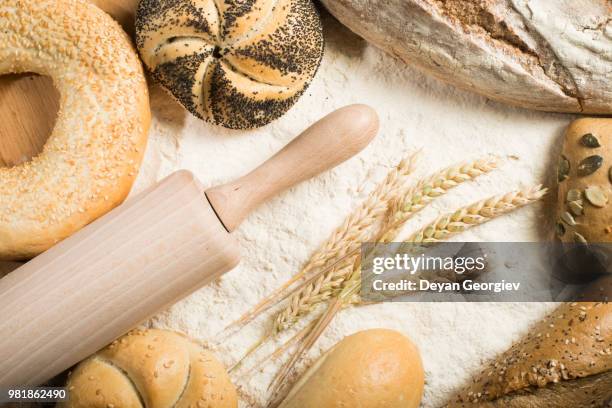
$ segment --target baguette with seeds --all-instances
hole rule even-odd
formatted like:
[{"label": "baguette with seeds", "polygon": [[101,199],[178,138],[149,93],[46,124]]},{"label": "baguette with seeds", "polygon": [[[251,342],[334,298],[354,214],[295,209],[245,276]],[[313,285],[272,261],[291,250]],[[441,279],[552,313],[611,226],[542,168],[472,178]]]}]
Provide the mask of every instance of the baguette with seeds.
[{"label": "baguette with seeds", "polygon": [[526,336],[508,350],[486,365],[467,387],[450,400],[446,408],[566,408],[570,407],[593,408],[606,408],[612,405],[612,303],[581,302],[577,303],[564,303],[546,318],[534,326]]}]

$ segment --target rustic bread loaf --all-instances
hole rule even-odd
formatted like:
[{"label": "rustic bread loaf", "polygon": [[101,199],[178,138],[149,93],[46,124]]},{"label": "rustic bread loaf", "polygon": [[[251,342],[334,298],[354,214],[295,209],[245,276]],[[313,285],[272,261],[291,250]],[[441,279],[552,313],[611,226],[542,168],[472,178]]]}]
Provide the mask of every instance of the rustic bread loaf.
[{"label": "rustic bread loaf", "polygon": [[64,408],[145,408],[183,408],[192,407],[233,408],[237,407],[237,394],[222,364],[200,346],[179,333],[166,330],[134,330],[79,364],[70,376],[66,386],[69,390],[69,401],[58,405]]},{"label": "rustic bread loaf", "polygon": [[612,405],[612,303],[585,303],[565,303],[530,330],[524,338],[488,364],[472,382],[448,403],[447,408],[562,408],[577,407],[603,408]]},{"label": "rustic bread loaf", "polygon": [[610,76],[612,65],[612,3],[605,0],[567,0],[551,1],[529,0],[321,0],[331,13],[356,33],[396,57],[456,86],[477,92],[493,99],[529,108],[548,111],[599,113],[612,113],[612,82]]},{"label": "rustic bread loaf", "polygon": [[322,356],[301,378],[278,408],[316,408],[339,407],[384,408],[417,408],[421,400],[424,384],[424,374],[420,355],[415,345],[407,338],[398,332],[382,329],[363,331],[347,337]]},{"label": "rustic bread loaf", "polygon": [[612,242],[612,119],[606,118],[581,118],[571,123],[566,132],[562,154],[559,160],[558,175],[557,219],[557,234],[563,242],[584,242],[597,243]]},{"label": "rustic bread loaf", "polygon": [[198,117],[229,128],[239,129],[263,126],[284,114],[305,90],[319,66],[323,52],[322,28],[318,14],[310,0],[251,0],[247,2],[203,0],[141,0],[137,11],[136,24],[137,45],[143,60],[153,75],[185,108]]}]

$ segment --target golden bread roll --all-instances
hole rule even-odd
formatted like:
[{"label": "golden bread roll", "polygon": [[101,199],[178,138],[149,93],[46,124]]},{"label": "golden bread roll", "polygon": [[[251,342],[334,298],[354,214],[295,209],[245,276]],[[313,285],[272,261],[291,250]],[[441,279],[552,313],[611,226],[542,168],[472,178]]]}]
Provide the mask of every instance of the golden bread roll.
[{"label": "golden bread roll", "polygon": [[318,69],[323,53],[322,26],[317,12],[311,0],[252,0],[243,2],[206,0],[141,0],[137,11],[136,22],[137,46],[144,62],[154,77],[191,113],[212,123],[235,129],[242,129],[262,126],[283,115],[296,101],[306,88]]},{"label": "golden bread roll", "polygon": [[278,408],[317,408],[340,407],[382,408],[417,408],[421,401],[424,385],[424,371],[419,353],[415,345],[406,337],[396,331],[381,329],[361,331],[345,338],[326,353],[304,374]]},{"label": "golden bread roll", "polygon": [[232,408],[237,407],[237,394],[223,365],[210,353],[186,337],[173,331],[151,329],[149,330],[134,330],[79,364],[69,377],[67,385],[69,392],[69,401],[58,405],[62,408],[145,408],[184,408],[193,407]]},{"label": "golden bread roll", "polygon": [[558,177],[559,185],[558,189],[557,234],[563,242],[582,242],[597,243],[612,242],[612,118],[582,118],[572,122],[566,132],[562,155],[559,160]]},{"label": "golden bread roll", "polygon": [[60,95],[60,110],[53,130],[41,153],[30,161],[11,167],[0,167],[0,259],[7,260],[33,257],[120,204],[127,195],[137,174],[146,144],[150,115],[147,86],[139,59],[128,37],[111,17],[90,3],[82,0],[2,0],[0,7],[0,74],[32,72],[51,77]]},{"label": "golden bread roll", "polygon": [[457,396],[453,397],[447,407],[452,408],[585,408],[603,408],[612,403],[612,303],[564,303],[546,318],[534,326],[525,337],[488,364]]}]

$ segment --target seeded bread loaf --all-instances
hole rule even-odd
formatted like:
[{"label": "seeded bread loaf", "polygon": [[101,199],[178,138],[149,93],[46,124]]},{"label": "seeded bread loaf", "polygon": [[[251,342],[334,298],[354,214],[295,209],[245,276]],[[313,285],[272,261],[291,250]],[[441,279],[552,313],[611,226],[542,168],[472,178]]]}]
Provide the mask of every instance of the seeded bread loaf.
[{"label": "seeded bread loaf", "polygon": [[559,159],[558,180],[557,235],[564,242],[582,242],[599,243],[612,242],[612,119],[606,118],[581,118],[571,123],[566,132],[562,155]]},{"label": "seeded bread loaf", "polygon": [[538,110],[595,113],[612,113],[612,82],[609,77],[612,64],[612,3],[607,0],[326,0],[320,0],[332,14],[356,33],[390,54],[440,79],[496,100]]},{"label": "seeded bread loaf", "polygon": [[237,408],[237,394],[223,366],[208,352],[200,346],[179,333],[166,330],[134,330],[79,364],[70,376],[66,386],[69,390],[69,401],[59,405],[60,408],[154,408],[185,408],[190,407]]},{"label": "seeded bread loaf", "polygon": [[136,22],[136,40],[142,59],[153,75],[181,104],[193,114],[212,123],[235,129],[242,129],[262,126],[283,115],[296,101],[306,88],[317,70],[323,54],[322,26],[317,12],[311,0],[261,0],[237,1],[192,0],[141,0],[137,11]]},{"label": "seeded bread loaf", "polygon": [[530,330],[527,336],[488,364],[472,382],[448,403],[447,408],[607,408],[612,404],[612,303],[585,303],[565,303]]}]

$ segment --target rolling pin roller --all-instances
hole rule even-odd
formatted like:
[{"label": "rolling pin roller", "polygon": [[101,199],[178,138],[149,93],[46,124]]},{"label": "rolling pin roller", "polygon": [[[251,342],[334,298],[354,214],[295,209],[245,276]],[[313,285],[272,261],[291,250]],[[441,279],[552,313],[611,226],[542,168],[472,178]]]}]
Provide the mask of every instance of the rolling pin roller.
[{"label": "rolling pin roller", "polygon": [[352,105],[334,112],[317,122],[259,168],[238,180],[206,191],[193,175],[185,170],[177,172],[122,205],[0,280],[0,386],[33,385],[46,381],[112,341],[149,317],[210,282],[239,263],[239,247],[231,233],[249,212],[266,199],[298,182],[309,178],[349,158],[367,145],[378,129],[378,120],[374,111],[363,105]]}]

